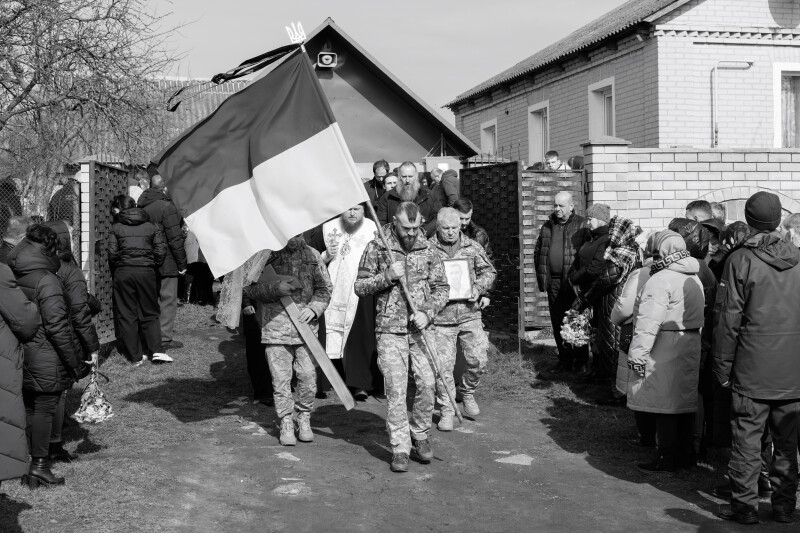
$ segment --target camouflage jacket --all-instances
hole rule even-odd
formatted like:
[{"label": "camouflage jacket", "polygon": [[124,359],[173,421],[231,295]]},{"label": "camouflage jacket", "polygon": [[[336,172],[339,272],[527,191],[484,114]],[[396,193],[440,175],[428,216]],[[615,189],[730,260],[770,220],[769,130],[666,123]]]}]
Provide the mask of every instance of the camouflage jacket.
[{"label": "camouflage jacket", "polygon": [[[437,234],[429,239],[429,244],[437,253],[442,260],[455,259],[467,259],[469,263],[470,276],[473,287],[477,288],[481,295],[486,295],[493,285],[496,278],[496,271],[489,260],[483,247],[462,233],[458,242],[451,247],[441,243]],[[435,326],[445,326],[458,325],[481,318],[481,312],[478,301],[474,302],[464,301],[453,301],[447,303],[444,309],[435,317],[434,322]]]},{"label": "camouflage jacket", "polygon": [[[402,291],[399,281],[389,282],[384,273],[391,264],[388,252],[380,239],[374,239],[367,246],[362,256],[354,289],[356,294],[360,297],[376,293],[376,332],[383,333],[405,334],[409,332],[410,309]],[[422,235],[418,236],[410,252],[404,251],[390,225],[385,225],[384,229],[396,261],[404,261],[406,270],[406,282],[412,298],[419,311],[425,312],[431,321],[447,304],[449,289],[441,260]]]},{"label": "camouflage jacket", "polygon": [[[327,270],[322,261],[319,252],[305,245],[296,251],[285,249],[275,253],[274,258],[269,264],[273,267],[278,275],[298,277],[302,285],[302,289],[293,291],[291,297],[299,309],[307,307],[315,313],[316,317],[308,324],[316,334],[318,327],[318,319],[327,307],[331,296],[332,286]],[[261,342],[265,344],[279,344],[296,345],[305,344],[280,301],[278,290],[279,281],[267,283],[256,283],[244,288],[244,298],[263,303],[260,307],[262,330]]]}]

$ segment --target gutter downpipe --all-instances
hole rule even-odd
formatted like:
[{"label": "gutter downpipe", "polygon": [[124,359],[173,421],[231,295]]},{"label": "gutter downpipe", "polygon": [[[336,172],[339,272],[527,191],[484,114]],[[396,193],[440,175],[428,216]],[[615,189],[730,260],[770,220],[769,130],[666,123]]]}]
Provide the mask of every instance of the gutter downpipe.
[{"label": "gutter downpipe", "polygon": [[747,60],[718,60],[712,70],[713,83],[712,102],[712,123],[713,129],[712,144],[712,148],[717,148],[718,144],[719,131],[718,120],[718,78],[717,74],[720,67],[723,64],[736,65],[734,64],[742,65],[746,64],[747,65],[736,70],[749,70],[753,65],[755,61]]}]

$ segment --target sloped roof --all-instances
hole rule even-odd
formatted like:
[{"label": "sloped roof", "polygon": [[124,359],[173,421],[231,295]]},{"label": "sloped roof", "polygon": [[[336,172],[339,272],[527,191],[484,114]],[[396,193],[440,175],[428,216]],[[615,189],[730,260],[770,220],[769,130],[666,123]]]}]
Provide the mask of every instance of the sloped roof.
[{"label": "sloped roof", "polygon": [[565,57],[580,51],[643,22],[647,22],[655,15],[660,17],[688,2],[690,0],[629,0],[629,1],[596,19],[560,40],[504,71],[463,93],[444,106],[451,107],[496,86],[546,66]]},{"label": "sloped roof", "polygon": [[420,98],[345,32],[332,20],[329,16],[323,23],[307,35],[306,41],[308,42],[327,29],[334,31],[350,46],[353,52],[359,56],[365,64],[373,68],[376,75],[391,87],[394,86],[396,94],[402,98],[410,105],[437,125],[446,136],[449,143],[460,152],[462,156],[468,157],[476,154],[481,151],[452,124]]},{"label": "sloped roof", "polygon": [[[238,92],[248,85],[249,80],[242,79],[228,81],[219,85],[212,85],[206,88],[194,98],[185,98],[174,112],[167,112],[167,128],[176,134],[180,134],[215,111],[228,97]],[[177,90],[211,80],[201,78],[191,79],[187,78],[181,79],[172,79],[167,78],[157,80],[157,87],[159,92],[163,93],[165,102]]]}]

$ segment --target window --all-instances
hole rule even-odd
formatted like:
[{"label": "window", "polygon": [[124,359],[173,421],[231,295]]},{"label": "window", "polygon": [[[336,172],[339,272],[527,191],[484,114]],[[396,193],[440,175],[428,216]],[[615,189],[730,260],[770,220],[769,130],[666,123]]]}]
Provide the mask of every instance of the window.
[{"label": "window", "polygon": [[481,124],[481,151],[483,154],[496,155],[497,151],[497,119],[493,119]]},{"label": "window", "polygon": [[544,155],[549,149],[549,101],[545,101],[540,103],[533,105],[528,108],[528,133],[529,165],[544,161]]},{"label": "window", "polygon": [[615,136],[615,112],[614,79],[609,78],[596,83],[589,85],[589,129],[590,137],[607,136]]},{"label": "window", "polygon": [[778,148],[800,148],[800,63],[773,63],[773,84],[774,136],[773,147]]}]

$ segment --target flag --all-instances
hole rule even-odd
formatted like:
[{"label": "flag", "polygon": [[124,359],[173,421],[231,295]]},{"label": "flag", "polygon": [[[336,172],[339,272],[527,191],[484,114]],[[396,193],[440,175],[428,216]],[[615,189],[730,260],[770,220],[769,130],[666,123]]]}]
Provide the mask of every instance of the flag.
[{"label": "flag", "polygon": [[330,219],[368,198],[349,151],[307,55],[298,49],[271,72],[224,101],[216,111],[183,134],[153,160],[166,181],[170,196],[197,239],[214,277],[231,272],[260,250],[281,250],[289,239]]}]

